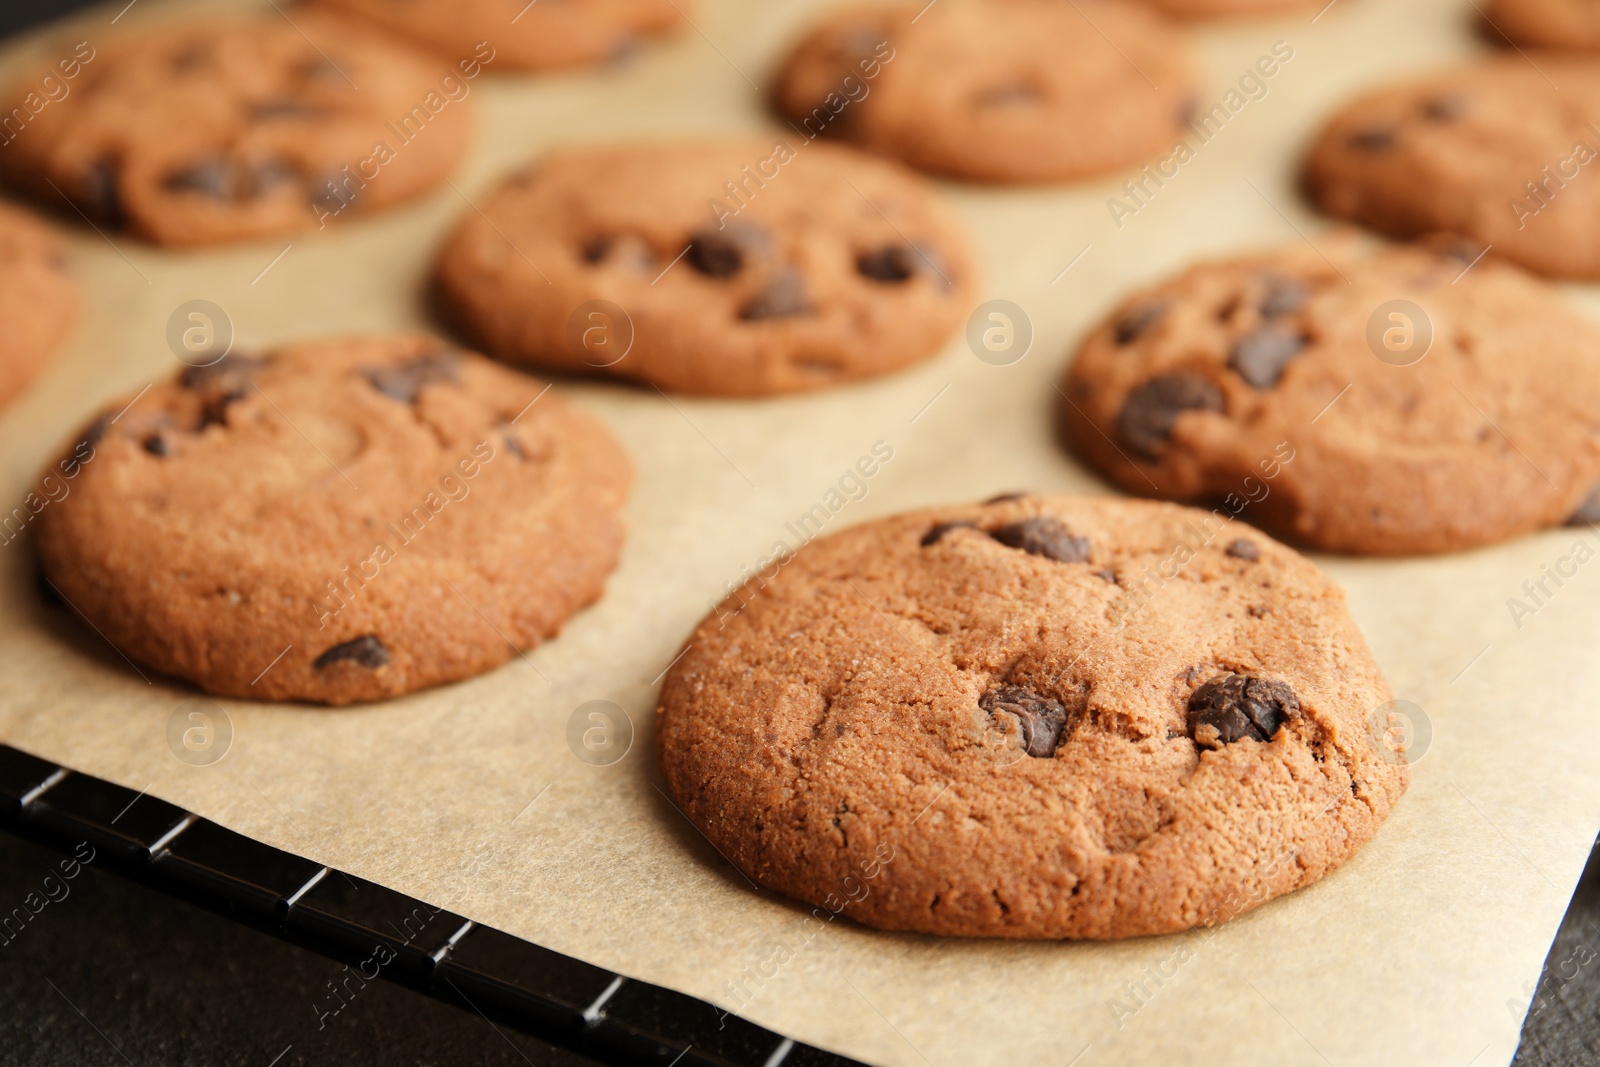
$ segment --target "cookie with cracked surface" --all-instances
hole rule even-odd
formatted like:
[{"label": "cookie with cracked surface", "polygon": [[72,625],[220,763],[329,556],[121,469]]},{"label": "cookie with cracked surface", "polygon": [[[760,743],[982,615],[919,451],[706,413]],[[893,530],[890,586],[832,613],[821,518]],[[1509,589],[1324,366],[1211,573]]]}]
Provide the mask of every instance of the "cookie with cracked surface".
[{"label": "cookie with cracked surface", "polygon": [[1542,48],[1588,51],[1600,50],[1600,10],[1586,0],[1490,0],[1483,10],[1484,33],[1493,42],[1509,41],[1521,45]]},{"label": "cookie with cracked surface", "polygon": [[894,370],[931,356],[957,330],[972,306],[976,274],[963,231],[917,175],[847,147],[787,139],[632,143],[554,152],[480,199],[442,250],[435,272],[443,302],[462,330],[490,353],[509,361],[642,380],[669,391],[707,395],[752,396],[821,388]]},{"label": "cookie with cracked surface", "polygon": [[[862,525],[807,544],[773,581],[749,586],[701,625],[665,681],[658,714],[658,758],[673,797],[720,851],[757,883],[879,927],[960,936],[1110,939],[1213,924],[1323,877],[1371,838],[1408,783],[1403,754],[1368,725],[1391,695],[1335,585],[1307,560],[1263,535],[1179,505],[1105,498],[1026,495],[997,503],[929,509]],[[1037,549],[1047,542],[1077,545],[1066,557]],[[1050,538],[1013,536],[1026,523]],[[1243,539],[1253,552],[1226,550]]]},{"label": "cookie with cracked surface", "polygon": [[1308,193],[1321,210],[1393,237],[1406,238],[1433,233],[1462,234],[1539,273],[1566,278],[1600,278],[1600,183],[1585,180],[1600,152],[1600,138],[1592,126],[1600,117],[1600,68],[1581,58],[1549,54],[1537,56],[1537,69],[1519,54],[1481,60],[1369,92],[1342,107],[1324,126],[1309,151],[1302,176]]},{"label": "cookie with cracked surface", "polygon": [[69,271],[64,245],[56,233],[44,222],[9,204],[0,203],[0,323],[6,324],[0,332],[0,408],[10,401],[40,372],[59,347],[75,321],[80,303],[79,287]]},{"label": "cookie with cracked surface", "polygon": [[1127,491],[1194,503],[1206,502],[1295,542],[1337,552],[1381,555],[1459,551],[1575,519],[1600,481],[1600,329],[1544,282],[1466,247],[1449,253],[1416,246],[1368,247],[1346,233],[1320,241],[1327,257],[1304,245],[1198,266],[1127,299],[1084,340],[1062,386],[1064,429],[1075,451]]},{"label": "cookie with cracked surface", "polygon": [[[83,66],[68,95],[37,110],[0,154],[0,169],[7,180],[59,208],[63,196],[98,225],[120,225],[159,245],[207,245],[300,232],[397,204],[440,184],[467,148],[471,100],[450,98],[440,84],[454,69],[352,20],[301,10],[291,23],[279,15],[183,22],[105,43]],[[13,114],[41,79],[37,72],[20,79],[6,97],[5,114]]]},{"label": "cookie with cracked surface", "polygon": [[927,171],[985,182],[1058,182],[1113,172],[1167,151],[1183,134],[1193,104],[1195,83],[1185,33],[1146,7],[1093,0],[1064,5],[1050,0],[946,0],[933,6],[917,2],[851,7],[827,14],[787,57],[773,98],[776,109],[807,136],[834,135]]},{"label": "cookie with cracked surface", "polygon": [[310,5],[359,17],[407,39],[452,62],[473,55],[481,43],[492,47],[494,70],[539,72],[602,62],[627,56],[645,40],[682,30],[693,9],[688,0],[540,0],[536,3],[509,4],[504,0],[313,0]]},{"label": "cookie with cracked surface", "polygon": [[309,341],[253,356],[236,354],[157,384],[113,420],[128,398],[112,403],[69,452],[76,471],[72,494],[39,516],[36,536],[45,574],[68,602],[129,658],[223,696],[342,704],[385,698],[483,673],[555,633],[573,613],[598,598],[624,538],[620,513],[631,479],[629,461],[606,428],[535,381],[421,335],[396,335]]}]

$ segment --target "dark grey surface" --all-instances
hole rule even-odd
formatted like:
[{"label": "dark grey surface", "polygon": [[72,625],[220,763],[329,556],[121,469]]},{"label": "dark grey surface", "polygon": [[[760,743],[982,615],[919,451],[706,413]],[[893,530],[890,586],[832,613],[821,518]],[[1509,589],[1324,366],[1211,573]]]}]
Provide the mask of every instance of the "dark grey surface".
[{"label": "dark grey surface", "polygon": [[92,0],[0,0],[0,35],[10,34],[89,5]]},{"label": "dark grey surface", "polygon": [[1531,998],[1514,1067],[1565,1067],[1600,1064],[1600,840],[1596,843],[1554,943],[1548,953],[1541,978]]}]

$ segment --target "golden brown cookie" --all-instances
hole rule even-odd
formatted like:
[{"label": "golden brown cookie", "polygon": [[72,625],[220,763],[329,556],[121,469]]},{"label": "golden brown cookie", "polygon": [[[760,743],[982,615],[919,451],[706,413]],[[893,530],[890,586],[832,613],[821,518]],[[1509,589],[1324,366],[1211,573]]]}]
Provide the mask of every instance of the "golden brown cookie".
[{"label": "golden brown cookie", "polygon": [[1194,79],[1187,36],[1149,8],[1100,0],[945,0],[933,5],[915,1],[850,7],[828,13],[800,42],[784,64],[774,99],[778,111],[807,136],[834,135],[931,172],[988,182],[1053,182],[1114,172],[1169,149],[1182,137],[1194,100]]},{"label": "golden brown cookie", "polygon": [[1458,551],[1569,521],[1600,518],[1600,420],[1600,329],[1545,284],[1488,256],[1471,267],[1472,249],[1455,256],[1417,247],[1364,247],[1349,239],[1322,241],[1324,255],[1304,244],[1238,259],[1202,264],[1127,299],[1083,341],[1059,397],[1067,433],[1076,452],[1126,490],[1188,502],[1211,502],[1284,538],[1326,550],[1382,555]]},{"label": "golden brown cookie", "polygon": [[1303,11],[1315,12],[1322,7],[1330,5],[1330,0],[1135,0],[1154,7],[1171,17],[1183,20],[1242,17],[1268,17]]},{"label": "golden brown cookie", "polygon": [[679,31],[694,8],[688,0],[426,0],[309,0],[311,5],[360,17],[452,61],[472,56],[484,43],[494,52],[493,70],[539,72],[615,59],[633,50],[645,39]]},{"label": "golden brown cookie", "polygon": [[1372,91],[1342,107],[1324,126],[1306,160],[1304,178],[1310,197],[1325,212],[1401,238],[1437,232],[1458,233],[1493,247],[1494,252],[1548,276],[1600,278],[1600,183],[1592,180],[1600,154],[1600,67],[1578,57],[1531,53],[1496,56]]},{"label": "golden brown cookie", "polygon": [[1487,35],[1491,40],[1504,40],[1531,47],[1585,51],[1600,49],[1600,7],[1587,0],[1490,0],[1481,10]]},{"label": "golden brown cookie", "polygon": [[292,21],[276,12],[256,17],[185,22],[102,44],[83,60],[65,95],[30,114],[43,76],[38,70],[19,79],[6,94],[5,112],[27,115],[0,150],[0,173],[49,205],[64,209],[63,197],[100,226],[122,226],[160,245],[207,245],[310,230],[410,199],[441,183],[462,157],[470,135],[471,82],[462,71],[352,21],[310,11],[295,11]]},{"label": "golden brown cookie", "polygon": [[620,512],[631,480],[629,462],[606,428],[533,380],[424,336],[400,335],[311,341],[253,356],[235,354],[157,384],[139,399],[113,402],[69,453],[71,494],[41,513],[36,534],[44,572],[68,602],[126,656],[223,696],[343,704],[389,697],[485,672],[556,633],[569,616],[598,597],[623,540]]},{"label": "golden brown cookie", "polygon": [[876,927],[962,936],[1107,939],[1168,932],[1217,923],[1325,876],[1371,838],[1409,780],[1383,709],[1391,695],[1335,585],[1306,560],[1262,535],[1193,508],[1106,498],[1022,495],[976,505],[933,508],[859,526],[804,546],[772,581],[747,585],[699,627],[665,681],[658,716],[658,755],[671,795],[721,852],[757,883]]},{"label": "golden brown cookie", "polygon": [[976,275],[964,233],[919,176],[846,147],[776,136],[722,141],[647,142],[556,151],[480,198],[443,249],[436,272],[444,303],[461,328],[490,353],[513,362],[638,379],[673,392],[748,397],[819,388],[892,371],[933,355],[971,311]]},{"label": "golden brown cookie", "polygon": [[30,383],[60,346],[76,318],[80,300],[77,284],[69,272],[64,246],[56,234],[43,222],[12,205],[0,203],[0,325],[0,408]]}]

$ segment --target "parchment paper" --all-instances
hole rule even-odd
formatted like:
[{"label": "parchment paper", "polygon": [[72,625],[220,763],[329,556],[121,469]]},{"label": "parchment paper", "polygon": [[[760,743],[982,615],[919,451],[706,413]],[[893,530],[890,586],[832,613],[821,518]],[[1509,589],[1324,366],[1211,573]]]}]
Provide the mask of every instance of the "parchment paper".
[{"label": "parchment paper", "polygon": [[[1600,779],[1589,756],[1600,744],[1600,564],[1586,563],[1517,627],[1506,601],[1591,534],[1561,529],[1484,551],[1420,561],[1328,560],[1398,695],[1423,707],[1433,731],[1407,796],[1369,847],[1325,881],[1211,931],[1114,944],[968,942],[881,934],[837,921],[811,937],[802,908],[753,889],[698,836],[655,787],[650,725],[657,681],[711,601],[762,559],[878,440],[894,458],[829,520],[831,529],[923,504],[978,498],[1011,488],[1108,491],[1056,448],[1051,432],[1052,386],[1078,337],[1120,292],[1206,255],[1311,238],[1326,228],[1295,197],[1292,165],[1321,115],[1359,87],[1481,50],[1468,4],[1448,0],[1342,0],[1322,15],[1206,26],[1197,32],[1209,107],[1280,39],[1294,58],[1119,229],[1106,206],[1122,179],[1052,189],[945,189],[978,238],[992,296],[1022,304],[1036,329],[1029,355],[1008,367],[981,363],[959,338],[931,363],[885,380],[807,397],[748,403],[666,400],[649,389],[563,382],[556,388],[605,419],[631,448],[639,473],[627,550],[605,598],[548,645],[484,678],[384,704],[337,711],[223,701],[235,736],[220,762],[193,767],[168,748],[168,721],[192,690],[142,678],[93,633],[37,605],[26,542],[0,547],[0,739],[183,806],[240,831],[622,973],[705,997],[792,1036],[879,1064],[1433,1064],[1450,1067],[1507,1063],[1544,956],[1600,823]],[[41,464],[96,406],[176,369],[163,337],[171,310],[195,297],[222,305],[246,346],[330,333],[428,325],[422,294],[427,265],[446,227],[502,172],[553,144],[686,132],[780,129],[761,110],[780,48],[820,5],[798,0],[706,0],[690,33],[619,68],[539,79],[484,76],[473,85],[481,133],[455,184],[408,208],[308,237],[177,255],[77,227],[72,245],[90,296],[87,316],[57,364],[0,422],[0,501],[20,501]],[[621,704],[637,728],[632,751],[610,767],[586,766],[565,740],[573,709],[597,698]],[[112,33],[120,1],[9,49],[2,67]],[[122,14],[117,30],[168,18],[186,7],[146,0]]]}]

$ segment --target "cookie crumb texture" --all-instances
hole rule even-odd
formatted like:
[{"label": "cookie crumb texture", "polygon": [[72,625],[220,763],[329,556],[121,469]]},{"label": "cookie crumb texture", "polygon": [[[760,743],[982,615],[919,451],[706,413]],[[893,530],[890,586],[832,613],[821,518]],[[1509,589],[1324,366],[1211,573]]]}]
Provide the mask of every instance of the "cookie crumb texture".
[{"label": "cookie crumb texture", "polygon": [[1450,552],[1496,542],[1575,519],[1600,482],[1600,330],[1546,284],[1490,256],[1476,262],[1478,247],[1369,247],[1347,234],[1319,240],[1324,255],[1302,245],[1239,259],[1202,264],[1127,299],[1086,337],[1066,375],[1060,403],[1065,433],[1076,453],[1127,491],[1218,508],[1295,543],[1338,552],[1379,555]]},{"label": "cookie crumb texture", "polygon": [[46,223],[19,209],[0,202],[0,325],[0,408],[10,401],[40,372],[73,327],[81,301],[78,286],[70,272],[64,244]]},{"label": "cookie crumb texture", "polygon": [[492,354],[513,362],[643,380],[672,392],[746,397],[821,388],[897,369],[933,355],[957,330],[974,304],[975,276],[966,236],[919,176],[848,148],[784,137],[698,142],[648,142],[553,152],[478,201],[483,212],[469,211],[442,253],[436,273],[444,301],[460,328]]},{"label": "cookie crumb texture", "polygon": [[524,5],[498,0],[311,0],[312,6],[339,11],[368,20],[452,62],[470,57],[481,43],[487,42],[494,50],[493,70],[540,72],[625,58],[639,48],[646,39],[683,30],[694,8],[690,0],[542,0]]},{"label": "cookie crumb texture", "polygon": [[808,136],[838,136],[926,171],[985,182],[1056,182],[1110,173],[1168,151],[1184,131],[1196,89],[1188,41],[1183,31],[1146,6],[1090,0],[1067,4],[1047,0],[944,0],[931,6],[921,2],[849,7],[826,15],[787,57],[773,100],[779,113]]},{"label": "cookie crumb texture", "polygon": [[[355,21],[303,10],[290,22],[277,13],[255,18],[186,22],[100,44],[66,96],[37,113],[0,155],[4,178],[59,209],[63,196],[99,226],[123,227],[159,245],[199,246],[300,232],[394,205],[440,184],[466,150],[471,130],[470,99],[447,100],[438,83],[454,69]],[[37,87],[42,71],[18,80],[7,94],[6,112]]]},{"label": "cookie crumb texture", "polygon": [[533,380],[420,335],[308,341],[254,357],[237,354],[155,385],[112,423],[131,396],[111,404],[66,453],[77,460],[72,494],[40,515],[37,542],[46,575],[99,632],[130,658],[222,696],[341,704],[385,698],[482,673],[557,632],[570,615],[598,598],[624,539],[620,511],[631,480],[629,462],[608,431]]},{"label": "cookie crumb texture", "polygon": [[1307,192],[1322,211],[1401,239],[1437,232],[1462,234],[1541,274],[1565,278],[1600,279],[1600,186],[1588,172],[1600,152],[1600,139],[1590,124],[1600,120],[1600,69],[1584,58],[1554,54],[1536,55],[1537,68],[1523,55],[1508,53],[1364,93],[1334,114],[1314,141],[1303,171]]},{"label": "cookie crumb texture", "polygon": [[[1065,496],[1027,496],[998,503],[926,510],[867,524],[811,543],[765,587],[748,587],[701,624],[665,683],[658,715],[659,759],[672,795],[724,855],[760,884],[880,927],[961,936],[1106,939],[1176,931],[1220,922],[1323,877],[1370,839],[1408,782],[1403,758],[1369,731],[1369,718],[1391,695],[1335,585],[1305,559],[1254,531],[1238,535],[1202,512],[1162,503]],[[1066,558],[994,536],[1028,522],[1086,544]],[[1255,558],[1224,550],[1242,536],[1255,546]]]}]

